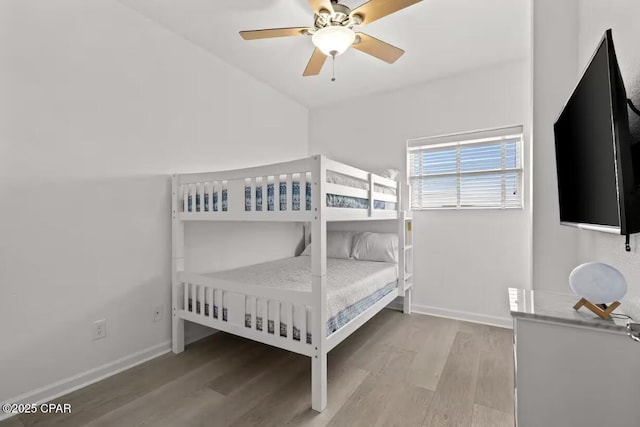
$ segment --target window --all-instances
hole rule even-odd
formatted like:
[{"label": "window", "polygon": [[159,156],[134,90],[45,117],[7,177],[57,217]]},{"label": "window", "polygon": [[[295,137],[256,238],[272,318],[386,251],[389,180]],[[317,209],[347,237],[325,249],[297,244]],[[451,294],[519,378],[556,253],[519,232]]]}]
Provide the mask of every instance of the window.
[{"label": "window", "polygon": [[408,141],[408,164],[409,182],[411,186],[411,206],[413,210],[430,209],[506,208],[522,208],[522,126],[439,137],[418,139]]}]

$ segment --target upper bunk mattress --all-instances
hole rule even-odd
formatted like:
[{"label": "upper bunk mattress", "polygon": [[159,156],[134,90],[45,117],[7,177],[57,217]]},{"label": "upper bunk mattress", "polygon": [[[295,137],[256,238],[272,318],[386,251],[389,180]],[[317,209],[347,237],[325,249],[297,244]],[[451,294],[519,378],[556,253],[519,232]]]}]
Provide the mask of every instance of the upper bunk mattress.
[{"label": "upper bunk mattress", "polygon": [[[390,284],[397,282],[398,276],[397,264],[393,263],[327,258],[327,271],[326,275],[327,293],[327,312],[329,320],[336,318],[340,313]],[[217,272],[203,274],[208,277],[234,282],[260,286],[301,291],[311,291],[311,256],[300,256]]]}]

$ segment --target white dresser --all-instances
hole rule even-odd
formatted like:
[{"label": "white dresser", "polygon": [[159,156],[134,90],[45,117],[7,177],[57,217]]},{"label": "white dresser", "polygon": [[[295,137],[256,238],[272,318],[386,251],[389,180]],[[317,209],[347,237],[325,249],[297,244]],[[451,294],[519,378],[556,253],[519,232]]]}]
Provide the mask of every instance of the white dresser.
[{"label": "white dresser", "polygon": [[[627,337],[626,326],[628,319],[602,320],[584,308],[577,313],[572,307],[579,298],[572,295],[510,289],[509,294],[514,325],[514,339],[516,406],[516,427],[640,427],[640,344]],[[636,322],[640,320],[634,304],[624,302],[615,313],[625,313],[633,317]]]}]

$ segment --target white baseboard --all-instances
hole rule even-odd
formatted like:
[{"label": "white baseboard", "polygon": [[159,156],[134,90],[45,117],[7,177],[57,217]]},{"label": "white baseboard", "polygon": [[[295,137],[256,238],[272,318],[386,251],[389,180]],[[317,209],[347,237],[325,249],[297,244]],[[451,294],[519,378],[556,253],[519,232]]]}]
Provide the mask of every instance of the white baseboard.
[{"label": "white baseboard", "polygon": [[[507,318],[465,311],[455,310],[416,304],[412,304],[412,313],[427,315],[482,324],[492,326],[509,329],[513,329],[513,322],[511,318]],[[386,307],[392,309],[402,311],[403,309],[402,297],[399,297]]]},{"label": "white baseboard", "polygon": [[[27,392],[1,403],[19,403],[39,404],[47,402],[94,383],[162,355],[168,353],[171,349],[171,341],[169,340],[126,356],[92,369],[80,373],[34,390]],[[11,414],[0,413],[0,421],[15,415]]]},{"label": "white baseboard", "polygon": [[412,307],[412,312],[422,314],[470,322],[503,328],[512,329],[513,327],[513,322],[511,318],[507,318],[464,311],[455,310],[414,304]]}]

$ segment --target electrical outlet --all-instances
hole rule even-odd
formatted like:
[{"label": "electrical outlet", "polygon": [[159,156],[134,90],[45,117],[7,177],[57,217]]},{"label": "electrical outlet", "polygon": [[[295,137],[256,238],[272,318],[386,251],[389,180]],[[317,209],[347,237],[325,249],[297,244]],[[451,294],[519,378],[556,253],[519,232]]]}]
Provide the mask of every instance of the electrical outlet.
[{"label": "electrical outlet", "polygon": [[157,305],[153,307],[153,321],[156,322],[162,320],[164,308],[162,305]]},{"label": "electrical outlet", "polygon": [[92,339],[95,340],[106,338],[107,334],[106,323],[106,319],[101,319],[103,320],[98,320],[94,322],[93,321]]}]

